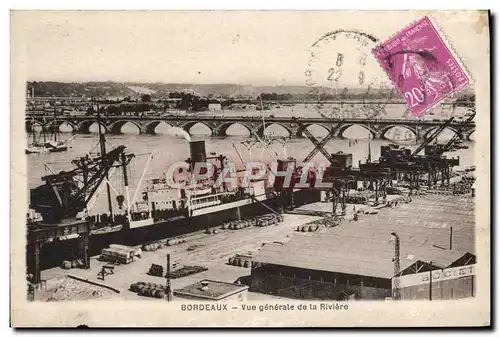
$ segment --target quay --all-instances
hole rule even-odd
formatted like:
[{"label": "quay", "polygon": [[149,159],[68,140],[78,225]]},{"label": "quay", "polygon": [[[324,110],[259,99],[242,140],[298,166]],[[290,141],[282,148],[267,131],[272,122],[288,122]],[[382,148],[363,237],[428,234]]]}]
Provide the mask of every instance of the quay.
[{"label": "quay", "polygon": [[[284,214],[282,224],[265,227],[251,227],[239,230],[227,230],[217,229],[217,234],[195,233],[184,243],[150,252],[143,251],[141,258],[129,264],[116,266],[113,274],[107,276],[103,282],[97,275],[105,263],[92,258],[90,269],[70,269],[53,268],[42,272],[42,278],[47,285],[59,282],[74,282],[66,293],[60,290],[54,293],[54,289],[38,289],[35,294],[35,300],[68,300],[99,297],[103,298],[135,300],[156,300],[151,297],[145,297],[129,290],[131,284],[139,281],[163,284],[167,282],[165,278],[148,275],[148,270],[152,264],[166,265],[168,253],[174,264],[203,266],[209,269],[203,272],[171,280],[172,290],[184,288],[207,279],[231,283],[241,283],[249,286],[248,300],[287,298],[313,299],[318,298],[340,300],[352,297],[358,299],[383,299],[391,296],[391,289],[397,286],[399,297],[426,299],[474,297],[475,276],[473,272],[475,261],[474,199],[469,195],[459,195],[430,193],[425,196],[415,196],[410,202],[401,202],[396,195],[388,199],[393,206],[375,208],[371,206],[348,204],[345,218],[335,226],[323,226],[317,231],[296,232],[297,228],[326,218],[318,216],[299,214]],[[236,254],[251,255],[253,263],[246,268],[228,264],[228,260]],[[90,285],[69,278],[68,274],[94,282],[102,283],[116,291],[102,289],[98,292],[85,290]],[[302,206],[300,210],[305,213],[309,210],[322,210],[327,212],[333,208],[329,201]],[[394,274],[395,255],[400,267],[400,274]],[[452,273],[460,268],[460,279],[454,280]],[[391,231],[398,236],[397,245],[391,238]],[[328,273],[336,274],[334,278],[323,278]],[[430,282],[422,279],[433,273]],[[374,250],[368,255],[366,246]],[[274,266],[271,271],[265,266]]]}]

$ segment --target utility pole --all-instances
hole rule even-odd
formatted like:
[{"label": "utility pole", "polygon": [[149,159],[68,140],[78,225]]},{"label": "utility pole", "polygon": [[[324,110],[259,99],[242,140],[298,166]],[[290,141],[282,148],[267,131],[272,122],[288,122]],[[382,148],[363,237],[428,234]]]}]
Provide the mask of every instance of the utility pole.
[{"label": "utility pole", "polygon": [[449,241],[449,250],[452,250],[453,244],[453,227],[450,226]]},{"label": "utility pole", "polygon": [[400,266],[400,240],[398,235],[394,232],[390,233],[395,239],[395,255],[393,260],[394,264],[394,276],[393,295],[393,299],[395,300],[399,300],[400,298],[400,288],[399,290],[400,284],[399,280]]},{"label": "utility pole", "polygon": [[431,260],[429,263],[430,267],[429,272],[429,301],[432,301],[432,269],[433,263]]},{"label": "utility pole", "polygon": [[167,266],[166,285],[166,300],[171,303],[172,299],[171,283],[170,276],[170,254],[167,254]]}]

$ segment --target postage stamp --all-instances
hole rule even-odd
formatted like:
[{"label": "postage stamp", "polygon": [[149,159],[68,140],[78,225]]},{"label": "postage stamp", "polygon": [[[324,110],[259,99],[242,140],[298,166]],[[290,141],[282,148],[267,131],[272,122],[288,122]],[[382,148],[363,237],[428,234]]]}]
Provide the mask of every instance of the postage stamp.
[{"label": "postage stamp", "polygon": [[420,117],[448,97],[468,87],[471,81],[465,70],[445,42],[437,28],[429,16],[425,16],[380,45],[373,50],[375,56],[405,100],[414,115]]}]

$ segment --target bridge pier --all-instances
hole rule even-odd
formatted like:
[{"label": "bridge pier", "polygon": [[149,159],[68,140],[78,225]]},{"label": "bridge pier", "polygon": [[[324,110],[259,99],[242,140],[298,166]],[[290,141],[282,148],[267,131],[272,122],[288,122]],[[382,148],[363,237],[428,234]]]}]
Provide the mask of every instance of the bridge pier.
[{"label": "bridge pier", "polygon": [[215,129],[211,129],[211,133],[212,137],[224,137],[228,134],[226,134],[226,130],[224,130],[220,128],[213,128]]},{"label": "bridge pier", "polygon": [[57,132],[59,128],[59,126],[53,125],[46,125],[42,126],[42,132],[49,133]]}]

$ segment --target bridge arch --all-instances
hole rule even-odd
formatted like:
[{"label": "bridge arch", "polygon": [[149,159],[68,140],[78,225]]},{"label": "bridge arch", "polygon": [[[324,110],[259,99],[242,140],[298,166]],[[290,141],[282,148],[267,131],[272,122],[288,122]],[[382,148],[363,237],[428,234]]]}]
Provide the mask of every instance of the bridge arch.
[{"label": "bridge arch", "polygon": [[139,131],[140,134],[143,133],[142,126],[133,120],[119,120],[109,125],[108,128],[109,132],[113,134],[121,134],[122,132],[122,128],[125,124],[129,123],[135,125]]},{"label": "bridge arch", "polygon": [[181,128],[183,129],[191,135],[191,128],[197,124],[201,124],[205,126],[209,129],[211,134],[215,133],[214,132],[214,129],[207,123],[203,121],[190,121],[183,124],[182,124]]},{"label": "bridge arch", "polygon": [[[79,133],[88,134],[90,133],[90,126],[95,123],[97,124],[97,121],[94,119],[90,119],[92,120],[86,120],[82,121],[76,126]],[[101,123],[102,128],[101,130],[106,133],[110,132],[109,131],[108,127],[102,122]]]},{"label": "bridge arch", "polygon": [[416,128],[412,128],[411,126],[399,124],[396,124],[392,125],[384,126],[384,127],[380,129],[380,133],[379,134],[380,138],[384,139],[388,139],[387,137],[387,133],[391,130],[398,127],[401,128],[403,128],[411,132],[415,137],[416,138],[418,138],[418,136]]},{"label": "bridge arch", "polygon": [[73,133],[74,132],[76,131],[76,127],[74,124],[67,120],[63,120],[57,119],[58,120],[53,120],[49,121],[42,125],[43,130],[49,132],[59,131],[61,126],[65,124],[66,124],[71,127]]},{"label": "bridge arch", "polygon": [[227,136],[227,131],[231,126],[235,125],[239,125],[245,128],[249,133],[249,135],[252,135],[252,130],[250,126],[242,122],[226,122],[228,123],[224,123],[217,127],[217,129],[214,129],[215,134],[213,135],[218,136]]},{"label": "bridge arch", "polygon": [[25,128],[26,132],[30,133],[33,132],[33,128],[34,126],[38,126],[39,128],[43,128],[43,124],[37,120],[25,120]]},{"label": "bridge arch", "polygon": [[291,137],[295,134],[294,133],[293,131],[288,125],[277,122],[269,122],[271,123],[266,123],[264,128],[264,124],[262,124],[258,127],[257,132],[258,135],[260,136],[264,135],[265,130],[269,128],[270,126],[275,125],[279,126],[286,130],[288,132],[288,136]]},{"label": "bridge arch", "polygon": [[[424,139],[428,139],[432,133],[433,132],[440,127],[436,126],[433,126],[428,128],[427,128],[424,130],[422,135]],[[455,134],[459,133],[457,132],[459,131],[455,128],[453,127],[447,127],[442,131],[446,131],[447,130],[452,132]],[[460,137],[464,136],[459,134]],[[441,133],[438,137],[443,134]]]},{"label": "bridge arch", "polygon": [[71,122],[67,120],[63,121],[61,122],[63,123],[58,123],[58,130],[60,131],[61,126],[66,125],[70,127],[72,133],[76,133],[77,129],[76,125]]},{"label": "bridge arch", "polygon": [[330,130],[327,125],[316,123],[310,123],[312,124],[307,124],[302,127],[298,129],[297,134],[298,137],[302,137],[303,135],[303,131],[306,129],[308,129],[311,133],[314,133],[310,130],[309,129],[309,127],[313,126],[315,127],[319,127],[325,130],[327,136],[330,132]]},{"label": "bridge arch", "polygon": [[345,124],[341,125],[338,127],[337,136],[339,138],[346,138],[344,135],[345,131],[353,126],[357,126],[361,127],[365,129],[369,132],[371,133],[373,139],[377,138],[378,135],[377,135],[376,131],[367,125],[366,124],[362,124],[350,123],[349,124]]},{"label": "bridge arch", "polygon": [[156,129],[162,122],[170,127],[173,127],[173,125],[167,121],[161,120],[157,120],[159,121],[154,121],[150,123],[145,125],[144,130],[145,128],[144,132],[147,134],[153,135],[156,134]]}]

